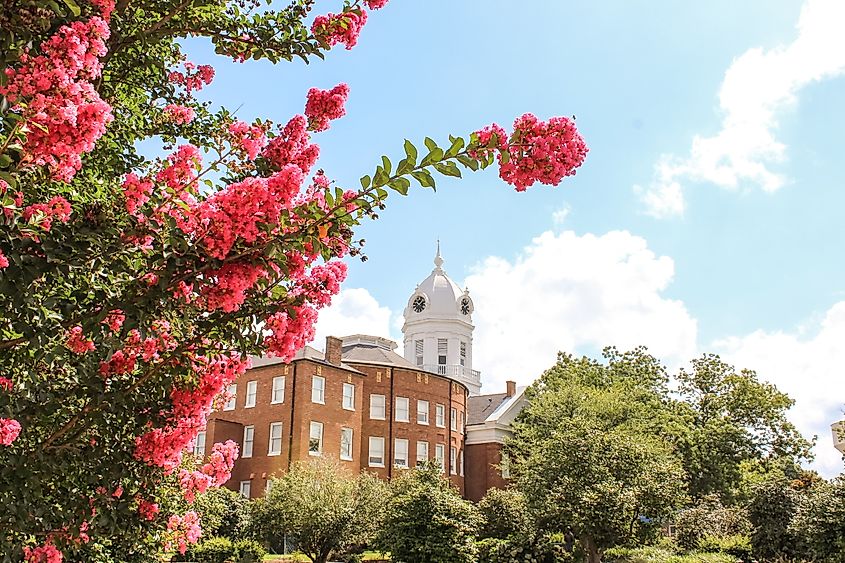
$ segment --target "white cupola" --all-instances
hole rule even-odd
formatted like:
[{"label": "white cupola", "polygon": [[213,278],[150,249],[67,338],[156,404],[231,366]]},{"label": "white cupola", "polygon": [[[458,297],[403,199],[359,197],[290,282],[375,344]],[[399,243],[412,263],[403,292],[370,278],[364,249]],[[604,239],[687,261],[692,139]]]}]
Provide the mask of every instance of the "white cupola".
[{"label": "white cupola", "polygon": [[445,274],[438,240],[434,263],[435,267],[429,276],[418,285],[409,299],[404,312],[404,356],[410,362],[427,371],[447,376],[466,385],[471,395],[479,395],[481,387],[480,373],[472,368],[472,321],[473,303],[467,290],[463,290]]}]

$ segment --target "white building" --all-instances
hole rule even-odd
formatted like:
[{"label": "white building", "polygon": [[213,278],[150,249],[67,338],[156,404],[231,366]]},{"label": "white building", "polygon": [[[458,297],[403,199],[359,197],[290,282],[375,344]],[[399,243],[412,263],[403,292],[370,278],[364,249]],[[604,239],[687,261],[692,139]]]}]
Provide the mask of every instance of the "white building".
[{"label": "white building", "polygon": [[448,376],[466,385],[471,395],[479,395],[481,388],[480,372],[472,369],[472,335],[474,327],[472,323],[473,303],[467,290],[461,288],[447,276],[442,267],[443,261],[438,243],[434,269],[429,276],[418,285],[408,300],[404,313],[404,357],[413,364],[429,372]]},{"label": "white building", "polygon": [[834,447],[839,451],[845,455],[845,422],[840,422],[835,423],[831,425]]}]

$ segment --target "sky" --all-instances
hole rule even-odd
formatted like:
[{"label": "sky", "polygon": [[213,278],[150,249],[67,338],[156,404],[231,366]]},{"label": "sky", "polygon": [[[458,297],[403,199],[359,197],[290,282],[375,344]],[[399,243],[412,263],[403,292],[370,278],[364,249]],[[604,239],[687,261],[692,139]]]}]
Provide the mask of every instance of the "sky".
[{"label": "sky", "polygon": [[[417,187],[406,197],[392,195],[377,221],[364,224],[355,236],[366,239],[367,262],[353,261],[341,294],[321,316],[315,346],[328,334],[373,333],[401,340],[402,311],[416,284],[429,274],[438,237],[448,274],[471,294],[475,303],[474,367],[482,371],[483,392],[500,392],[508,379],[527,385],[554,362],[557,351],[596,356],[607,344],[626,349],[643,344],[675,370],[702,353],[715,352],[739,368],[752,369],[796,400],[789,416],[807,437],[818,436],[813,467],[829,478],[842,470],[842,459],[833,447],[829,424],[843,416],[845,349],[845,188],[841,133],[845,128],[845,3],[840,0],[762,0],[693,2],[629,0],[585,2],[538,0],[517,3],[494,0],[396,0],[372,13],[355,49],[334,48],[323,62],[282,64],[226,62],[201,42],[188,45],[194,62],[215,64],[218,76],[204,94],[248,120],[259,116],[283,123],[303,110],[306,90],[349,83],[348,114],[314,139],[321,145],[320,167],[341,186],[358,187],[358,177],[372,173],[382,154],[401,159],[403,140],[465,135],[494,121],[506,127],[526,111],[541,117],[573,116],[591,151],[579,172],[556,188],[538,185],[521,194],[499,180],[495,167],[457,179],[438,177],[437,193]],[[339,0],[319,0],[316,13],[339,10]]]}]

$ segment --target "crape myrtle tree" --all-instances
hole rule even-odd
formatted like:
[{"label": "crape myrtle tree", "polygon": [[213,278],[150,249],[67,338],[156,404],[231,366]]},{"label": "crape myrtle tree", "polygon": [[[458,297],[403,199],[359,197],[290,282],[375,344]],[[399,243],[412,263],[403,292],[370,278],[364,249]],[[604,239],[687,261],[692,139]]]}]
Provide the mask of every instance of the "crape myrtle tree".
[{"label": "crape myrtle tree", "polygon": [[[336,294],[347,270],[342,258],[361,253],[353,228],[383,208],[390,190],[405,195],[413,182],[434,188],[434,173],[452,176],[497,164],[501,178],[520,191],[535,183],[556,185],[583,163],[587,150],[571,119],[520,116],[509,133],[495,123],[440,145],[427,138],[420,149],[406,140],[402,158],[395,165],[386,157],[356,186],[340,186],[316,166],[320,148],[311,138],[343,115],[348,86],[304,92],[304,112],[283,123],[239,121],[228,111],[194,97],[215,78],[212,66],[192,64],[179,47],[183,37],[207,38],[221,57],[311,62],[339,46],[353,48],[370,12],[384,7],[386,0],[338,1],[334,13],[311,14],[315,0],[295,0],[283,8],[253,0],[25,0],[3,4],[0,43],[5,69],[0,80],[0,223],[0,507],[0,551],[8,561],[149,560],[158,549],[183,551],[201,535],[199,518],[189,505],[196,493],[224,483],[238,454],[235,443],[216,444],[203,464],[185,456],[227,384],[248,367],[248,354],[271,354],[287,361],[313,334],[317,313]],[[138,148],[147,138],[161,143],[165,157],[148,159]]]}]

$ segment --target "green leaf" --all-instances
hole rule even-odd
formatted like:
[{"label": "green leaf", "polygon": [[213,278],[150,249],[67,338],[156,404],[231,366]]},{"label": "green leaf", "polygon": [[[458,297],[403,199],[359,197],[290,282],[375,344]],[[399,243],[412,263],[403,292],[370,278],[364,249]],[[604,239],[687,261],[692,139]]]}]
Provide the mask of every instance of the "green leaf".
[{"label": "green leaf", "polygon": [[429,153],[421,162],[421,166],[426,166],[435,162],[442,160],[444,156],[443,150],[438,147],[434,147]]},{"label": "green leaf", "polygon": [[391,180],[387,185],[402,195],[407,195],[408,191],[410,187],[410,181],[406,178],[402,177],[398,177]]},{"label": "green leaf", "polygon": [[414,169],[415,163],[410,160],[410,158],[406,158],[401,160],[397,168],[396,174],[401,176],[410,172]]},{"label": "green leaf", "polygon": [[385,172],[389,177],[391,174],[392,166],[390,161],[387,156],[382,156],[382,161]]},{"label": "green leaf", "polygon": [[428,137],[426,137],[424,141],[425,144],[427,148],[431,151],[438,147],[435,141]]},{"label": "green leaf", "polygon": [[70,9],[74,16],[78,17],[81,13],[80,7],[72,0],[63,0],[63,3]]},{"label": "green leaf", "polygon": [[426,170],[420,170],[418,171],[412,172],[412,176],[419,182],[422,187],[428,187],[435,188],[435,182],[433,178],[430,173]]},{"label": "green leaf", "polygon": [[445,163],[436,163],[433,165],[436,170],[442,174],[454,177],[461,178],[461,172],[453,162],[447,162]]},{"label": "green leaf", "polygon": [[359,179],[363,189],[368,189],[371,183],[371,178],[369,175],[365,175]]},{"label": "green leaf", "polygon": [[455,157],[465,145],[464,139],[460,137],[452,139],[452,144],[450,148],[446,151],[445,156],[449,158]]},{"label": "green leaf", "polygon": [[404,142],[404,149],[408,159],[414,163],[414,165],[416,164],[417,154],[417,149],[407,138]]},{"label": "green leaf", "polygon": [[380,166],[378,166],[375,174],[373,180],[373,186],[381,186],[385,184],[388,180],[389,176],[385,172],[385,170]]},{"label": "green leaf", "polygon": [[474,171],[478,171],[478,162],[474,159],[466,155],[458,155],[456,158],[461,164],[470,169]]}]

